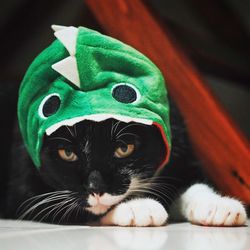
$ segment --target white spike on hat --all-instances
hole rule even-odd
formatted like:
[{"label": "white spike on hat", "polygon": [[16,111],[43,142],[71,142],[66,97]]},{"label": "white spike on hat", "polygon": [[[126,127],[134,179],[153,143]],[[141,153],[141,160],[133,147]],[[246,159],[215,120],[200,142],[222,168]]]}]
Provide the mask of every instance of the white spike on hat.
[{"label": "white spike on hat", "polygon": [[75,54],[76,52],[76,45],[78,32],[78,28],[71,26],[69,27],[56,25],[52,25],[52,29],[56,31],[55,32],[54,34],[60,42],[64,45],[68,52],[69,52],[70,56],[52,65],[52,68],[74,84],[78,87],[80,87],[80,81]]},{"label": "white spike on hat", "polygon": [[65,47],[68,51],[70,54],[70,55],[74,56],[76,51],[76,43],[78,31],[78,29],[72,26],[59,30],[54,33],[54,34],[58,40],[60,40]]},{"label": "white spike on hat", "polygon": [[52,24],[54,25],[51,25],[52,30],[56,31],[55,32],[66,28],[69,26],[56,25]]},{"label": "white spike on hat", "polygon": [[70,56],[52,65],[52,69],[53,69],[59,73],[74,84],[78,87],[80,88],[80,80],[77,68],[77,62],[75,57],[74,56]]}]

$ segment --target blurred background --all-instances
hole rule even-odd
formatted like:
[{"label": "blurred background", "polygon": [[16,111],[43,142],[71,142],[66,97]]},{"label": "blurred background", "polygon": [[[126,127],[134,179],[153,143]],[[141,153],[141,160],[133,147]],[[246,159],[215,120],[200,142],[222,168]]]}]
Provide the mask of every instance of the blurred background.
[{"label": "blurred background", "polygon": [[[250,93],[249,89],[250,75],[250,0],[237,1],[233,0],[159,0],[147,0],[146,2],[168,27],[174,37],[206,79],[209,85],[227,110],[249,138],[250,134]],[[12,89],[16,90],[27,68],[36,55],[53,41],[54,37],[50,28],[51,24],[86,26],[103,32],[93,16],[84,3],[84,0],[62,0],[58,1],[54,0],[9,0],[1,2],[0,17],[1,43],[0,80],[0,95],[1,101],[6,98],[10,101],[17,99]],[[8,108],[7,116],[15,110]],[[7,117],[0,116],[4,121]],[[9,106],[5,103],[5,107]]]},{"label": "blurred background", "polygon": [[[238,1],[232,0],[148,0],[144,2],[151,8],[153,12],[168,28],[177,42],[201,73],[207,84],[211,88],[215,95],[247,138],[250,138],[250,91],[249,87],[250,73],[250,0],[244,0]],[[11,141],[11,131],[16,115],[16,104],[18,87],[29,65],[38,53],[51,43],[54,39],[53,33],[50,28],[51,24],[83,26],[104,32],[90,11],[82,0],[57,0],[10,0],[1,2],[0,17],[1,42],[0,79],[1,128],[2,154],[7,163],[9,145]]]}]

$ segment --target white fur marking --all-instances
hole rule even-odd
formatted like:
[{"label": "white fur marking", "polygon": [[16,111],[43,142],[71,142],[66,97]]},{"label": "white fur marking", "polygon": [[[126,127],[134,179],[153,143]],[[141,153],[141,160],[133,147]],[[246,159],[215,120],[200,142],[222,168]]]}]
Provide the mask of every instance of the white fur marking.
[{"label": "white fur marking", "polygon": [[104,205],[111,206],[116,204],[123,200],[125,198],[126,194],[120,195],[111,195],[107,193],[105,193],[99,198],[99,202]]},{"label": "white fur marking", "polygon": [[99,204],[98,205],[91,207],[86,208],[86,210],[96,215],[104,214],[110,207],[111,206],[107,206]]},{"label": "white fur marking", "polygon": [[102,214],[106,212],[111,206],[116,204],[123,200],[125,198],[126,194],[114,196],[107,193],[105,193],[101,196],[96,194],[94,195],[89,195],[87,202],[91,206],[85,209],[95,214]]}]

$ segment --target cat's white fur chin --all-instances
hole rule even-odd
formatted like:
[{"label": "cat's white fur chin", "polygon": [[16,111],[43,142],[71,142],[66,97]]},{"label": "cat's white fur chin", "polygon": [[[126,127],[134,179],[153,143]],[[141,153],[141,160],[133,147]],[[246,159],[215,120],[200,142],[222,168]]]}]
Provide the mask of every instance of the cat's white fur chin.
[{"label": "cat's white fur chin", "polygon": [[112,206],[119,203],[121,201],[125,198],[126,194],[126,193],[122,195],[111,195],[107,193],[104,193],[104,194],[100,196],[98,195],[89,195],[87,202],[88,203],[90,207],[87,207],[86,210],[96,215],[103,214]]},{"label": "cat's white fur chin", "polygon": [[165,224],[167,220],[168,215],[165,209],[158,201],[148,198],[140,198],[136,199],[130,200],[129,201],[118,204],[115,208],[106,214],[101,220],[101,225],[108,225],[129,226],[136,226],[140,227],[147,226],[161,226]]},{"label": "cat's white fur chin", "polygon": [[100,204],[98,204],[98,205],[90,207],[87,207],[86,210],[96,215],[98,215],[106,213],[110,207],[111,206],[107,206]]},{"label": "cat's white fur chin", "polygon": [[180,209],[181,214],[190,222],[196,224],[210,226],[236,226],[245,225],[247,217],[245,209],[241,202],[235,199],[227,197],[223,197],[213,191],[211,188],[204,184],[194,184],[184,192],[177,201],[174,206],[174,209]]}]

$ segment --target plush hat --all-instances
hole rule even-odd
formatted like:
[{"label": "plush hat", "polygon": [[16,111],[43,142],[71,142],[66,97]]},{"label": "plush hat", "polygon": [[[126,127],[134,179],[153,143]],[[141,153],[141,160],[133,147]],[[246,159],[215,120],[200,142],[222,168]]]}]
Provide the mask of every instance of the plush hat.
[{"label": "plush hat", "polygon": [[166,146],[166,157],[161,166],[166,165],[170,153],[171,141],[169,119],[169,108],[163,76],[157,67],[145,56],[131,47],[117,40],[94,31],[83,27],[66,27],[53,25],[54,34],[57,39],[39,55],[31,64],[23,80],[19,91],[18,110],[19,123],[24,142],[35,165],[39,168],[40,164],[40,152],[45,134],[50,135],[60,127],[64,125],[71,126],[83,120],[90,120],[98,122],[112,118],[128,123],[132,121],[157,127],[160,131]]}]

